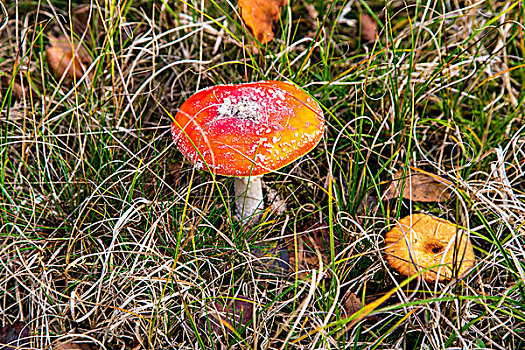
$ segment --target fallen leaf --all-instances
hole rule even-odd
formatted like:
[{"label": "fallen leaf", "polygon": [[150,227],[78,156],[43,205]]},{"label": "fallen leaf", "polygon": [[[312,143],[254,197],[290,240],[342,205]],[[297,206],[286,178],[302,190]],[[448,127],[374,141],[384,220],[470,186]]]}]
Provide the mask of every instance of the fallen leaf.
[{"label": "fallen leaf", "polygon": [[393,180],[384,195],[384,198],[388,200],[396,198],[402,193],[402,197],[413,201],[428,202],[442,202],[447,200],[451,197],[451,192],[444,180],[440,181],[440,177],[426,173],[410,169],[408,169],[405,177],[403,177],[403,170],[401,169],[396,172]]},{"label": "fallen leaf", "polygon": [[361,40],[364,42],[369,42],[374,41],[376,37],[377,27],[377,23],[374,18],[366,14],[361,14],[360,20],[361,24]]},{"label": "fallen leaf", "polygon": [[345,317],[349,317],[360,310],[361,310],[362,306],[361,300],[353,293],[350,293],[346,299],[344,303],[344,307],[343,312],[345,316]]},{"label": "fallen leaf", "polygon": [[85,344],[79,344],[71,342],[62,342],[57,344],[51,349],[56,350],[89,350],[91,349],[89,345]]},{"label": "fallen leaf", "polygon": [[[348,296],[344,299],[344,303],[342,315],[345,318],[349,318],[361,310],[366,306],[362,304],[362,301],[354,294],[349,291],[347,292]],[[339,333],[339,337],[345,332],[349,331],[353,326],[359,322],[364,318],[368,318],[368,315],[363,314],[361,315],[356,315],[355,318],[346,323]]]},{"label": "fallen leaf", "polygon": [[17,321],[12,324],[4,326],[5,327],[0,328],[0,350],[16,349],[20,349],[24,348],[29,345],[29,329],[25,323],[20,321]]},{"label": "fallen leaf", "polygon": [[20,83],[16,81],[14,81],[13,84],[13,93],[17,99],[22,100],[24,95],[27,91],[27,89],[24,89]]},{"label": "fallen leaf", "polygon": [[70,80],[79,79],[84,75],[86,69],[92,62],[91,58],[85,48],[74,43],[72,44],[67,38],[63,37],[58,38],[50,37],[50,46],[46,49],[47,60],[50,68],[54,75],[59,79],[66,75],[66,79]]},{"label": "fallen leaf", "polygon": [[308,14],[310,18],[315,20],[318,18],[319,14],[319,12],[318,12],[313,4],[309,4],[305,6]]},{"label": "fallen leaf", "polygon": [[212,330],[218,334],[223,335],[226,329],[226,333],[233,334],[232,328],[236,332],[237,332],[247,325],[253,318],[254,302],[251,300],[243,296],[238,296],[234,298],[228,298],[222,299],[214,304],[215,310],[210,314],[214,317],[209,319]]},{"label": "fallen leaf", "polygon": [[273,39],[274,35],[272,28],[273,22],[279,20],[282,7],[287,3],[287,0],[239,0],[238,2],[241,15],[243,20],[247,26],[251,29],[254,36],[261,44],[265,44]]}]

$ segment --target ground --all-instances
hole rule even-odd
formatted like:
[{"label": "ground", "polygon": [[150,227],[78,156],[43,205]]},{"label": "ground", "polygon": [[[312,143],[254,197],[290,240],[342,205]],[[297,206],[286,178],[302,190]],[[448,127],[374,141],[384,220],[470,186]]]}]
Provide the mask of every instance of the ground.
[{"label": "ground", "polygon": [[[208,349],[212,348],[281,349],[521,349],[525,347],[525,173],[525,46],[523,1],[435,1],[321,0],[289,1],[272,27],[276,37],[264,44],[257,41],[240,16],[237,3],[225,1],[39,1],[7,1],[8,18],[0,32],[0,193],[0,321],[8,326],[19,320],[27,326],[30,348],[47,349],[74,342],[91,349]],[[322,140],[309,154],[264,178],[266,197],[287,205],[285,211],[271,205],[259,225],[244,225],[233,216],[233,179],[195,168],[178,150],[171,136],[171,124],[182,103],[199,89],[220,84],[234,84],[263,80],[289,81],[302,89],[321,105],[326,123]],[[421,271],[409,279],[388,266],[384,238],[398,220],[412,213],[425,213],[450,221],[470,239],[476,260],[466,272],[458,268],[458,258],[447,277],[438,283],[425,280]],[[395,178],[407,183],[413,174],[426,174],[426,185],[397,191]]]}]

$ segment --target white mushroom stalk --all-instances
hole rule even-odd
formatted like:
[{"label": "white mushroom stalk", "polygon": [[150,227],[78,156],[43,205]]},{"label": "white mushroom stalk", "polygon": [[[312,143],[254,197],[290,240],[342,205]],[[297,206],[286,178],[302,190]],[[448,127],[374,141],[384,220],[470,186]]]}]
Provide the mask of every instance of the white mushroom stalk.
[{"label": "white mushroom stalk", "polygon": [[236,200],[235,201],[235,209],[237,215],[244,225],[250,223],[256,224],[259,223],[265,209],[262,185],[262,176],[253,176],[249,177],[234,177],[234,187]]}]

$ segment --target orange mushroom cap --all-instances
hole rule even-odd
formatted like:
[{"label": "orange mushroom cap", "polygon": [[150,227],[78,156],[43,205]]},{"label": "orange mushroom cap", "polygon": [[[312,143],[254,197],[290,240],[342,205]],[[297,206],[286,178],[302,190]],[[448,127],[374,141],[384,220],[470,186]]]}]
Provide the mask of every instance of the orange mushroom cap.
[{"label": "orange mushroom cap", "polygon": [[180,151],[199,168],[204,168],[206,163],[215,174],[230,176],[252,176],[261,175],[279,169],[299,158],[314,148],[321,138],[324,128],[324,119],[322,111],[318,104],[306,93],[290,83],[275,81],[262,81],[251,83],[232,85],[219,85],[204,89],[191,96],[180,108],[172,125],[172,135]]},{"label": "orange mushroom cap", "polygon": [[402,218],[395,227],[387,233],[384,241],[386,248],[386,258],[391,267],[406,276],[411,276],[427,269],[421,276],[426,280],[433,283],[438,277],[440,282],[452,278],[454,268],[460,277],[474,265],[475,257],[471,243],[467,233],[463,231],[456,225],[446,220],[430,215],[418,213]]}]

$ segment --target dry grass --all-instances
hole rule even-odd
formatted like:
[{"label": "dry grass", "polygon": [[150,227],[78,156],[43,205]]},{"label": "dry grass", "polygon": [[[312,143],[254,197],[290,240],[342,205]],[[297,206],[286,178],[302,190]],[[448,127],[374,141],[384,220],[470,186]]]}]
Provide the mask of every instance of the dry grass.
[{"label": "dry grass", "polygon": [[[102,349],[187,349],[192,348],[315,349],[424,349],[466,348],[522,349],[525,345],[525,219],[524,28],[525,8],[522,1],[380,1],[314,2],[319,18],[308,16],[305,2],[295,2],[284,8],[276,39],[264,48],[253,43],[232,2],[151,2],[139,0],[114,4],[92,1],[82,5],[60,1],[9,1],[9,19],[0,33],[0,81],[2,94],[0,157],[0,319],[7,324],[21,319],[31,327],[31,348],[46,349],[67,338]],[[183,101],[198,89],[212,85],[265,79],[291,80],[309,92],[323,105],[327,122],[325,136],[314,152],[265,179],[266,184],[287,201],[286,213],[269,213],[260,226],[244,229],[228,215],[234,194],[231,180],[195,170],[175,148],[170,135],[171,118]],[[478,261],[468,275],[441,284],[406,279],[388,268],[383,252],[383,236],[398,218],[413,212],[427,212],[458,223],[469,231]],[[256,247],[307,231],[316,222],[338,245],[300,274],[278,269],[263,269]],[[381,198],[397,169],[409,166],[425,169],[448,182],[453,193],[450,201],[430,204]],[[90,53],[83,75],[72,80],[52,74],[45,53],[52,36],[72,37]],[[220,300],[246,297],[254,301],[253,320],[224,337],[211,326]],[[370,11],[380,19],[377,42],[363,43],[359,37],[359,15]],[[371,305],[356,316],[344,312],[345,299],[351,292]]]}]

